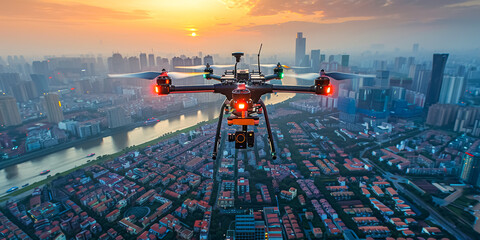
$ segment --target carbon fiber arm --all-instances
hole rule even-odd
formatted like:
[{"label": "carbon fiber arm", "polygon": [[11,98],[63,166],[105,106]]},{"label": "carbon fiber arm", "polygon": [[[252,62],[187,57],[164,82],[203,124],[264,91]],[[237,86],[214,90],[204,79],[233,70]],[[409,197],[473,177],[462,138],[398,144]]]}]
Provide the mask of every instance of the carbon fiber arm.
[{"label": "carbon fiber arm", "polygon": [[315,94],[315,87],[313,86],[296,86],[276,85],[272,85],[272,91],[275,92],[282,92],[301,93],[310,93]]},{"label": "carbon fiber arm", "polygon": [[215,90],[215,85],[206,85],[188,86],[172,86],[174,85],[170,86],[170,93],[191,93],[210,92],[214,92]]}]

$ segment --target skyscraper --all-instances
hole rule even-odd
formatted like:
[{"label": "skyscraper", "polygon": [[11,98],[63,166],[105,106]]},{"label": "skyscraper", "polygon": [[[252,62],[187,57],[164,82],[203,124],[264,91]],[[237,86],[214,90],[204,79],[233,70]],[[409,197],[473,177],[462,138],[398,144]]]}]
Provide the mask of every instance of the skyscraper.
[{"label": "skyscraper", "polygon": [[431,74],[432,74],[430,70],[419,70],[417,75],[414,77],[412,85],[412,90],[422,93],[426,95],[428,90],[429,83],[431,79]]},{"label": "skyscraper", "polygon": [[447,60],[449,55],[447,54],[434,54],[433,57],[433,61],[431,79],[429,84],[428,87],[426,99],[426,105],[429,106],[438,102],[439,99],[442,86],[444,71]]},{"label": "skyscraper", "polygon": [[446,104],[457,104],[459,101],[462,95],[464,87],[464,82],[465,82],[463,77],[454,77],[446,76],[443,78],[443,82],[441,90],[439,99],[439,103]]},{"label": "skyscraper", "polygon": [[146,53],[140,53],[139,57],[140,59],[140,67],[142,71],[147,69],[147,58]]},{"label": "skyscraper", "polygon": [[207,63],[211,65],[214,64],[213,57],[210,55],[206,55],[203,59],[203,64],[205,64],[206,66]]},{"label": "skyscraper", "polygon": [[11,91],[18,102],[23,103],[27,102],[29,99],[28,94],[27,96],[27,91],[26,87],[24,83],[25,83],[24,81],[20,81],[11,86]]},{"label": "skyscraper", "polygon": [[196,65],[194,66],[198,65],[202,65],[202,59],[200,57],[196,56],[193,58],[193,65]]},{"label": "skyscraper", "polygon": [[64,117],[63,112],[61,107],[61,103],[57,94],[51,93],[47,93],[49,94],[44,95],[44,106],[47,112],[47,117],[49,122],[54,123],[58,123],[64,120]]},{"label": "skyscraper", "polygon": [[428,108],[428,113],[426,121],[426,124],[435,126],[440,127],[448,125],[453,124],[455,120],[455,116],[457,115],[459,109],[459,105],[447,104],[434,104]]},{"label": "skyscraper", "polygon": [[155,58],[154,54],[149,54],[148,57],[148,62],[150,67],[154,67],[155,65]]},{"label": "skyscraper", "polygon": [[128,58],[129,72],[139,72],[141,71],[140,67],[140,63],[139,58],[138,58],[134,56]]},{"label": "skyscraper", "polygon": [[33,73],[38,74],[42,74],[47,75],[49,72],[48,61],[44,60],[46,61],[33,61],[32,66]]},{"label": "skyscraper", "polygon": [[415,64],[415,57],[408,57],[407,61],[407,65],[406,66],[408,70],[410,66],[414,64]]},{"label": "skyscraper", "polygon": [[330,55],[328,61],[329,62],[334,62],[335,60],[335,56],[334,55]]},{"label": "skyscraper", "polygon": [[480,156],[478,156],[478,153],[473,153],[465,152],[462,157],[462,170],[460,176],[461,179],[466,182],[470,184],[478,186],[480,182],[479,183],[480,169]]},{"label": "skyscraper", "polygon": [[464,132],[469,133],[473,136],[478,137],[480,134],[480,108],[472,106],[467,106],[469,107],[463,107],[459,108],[457,113],[453,130],[456,132]]},{"label": "skyscraper", "polygon": [[404,68],[407,62],[407,58],[403,57],[396,57],[395,60],[395,69],[393,69],[397,72],[401,72]]},{"label": "skyscraper", "polygon": [[417,43],[413,44],[412,51],[415,53],[417,53],[419,49],[419,45],[420,44]]},{"label": "skyscraper", "polygon": [[311,67],[311,65],[310,56],[307,54],[305,54],[303,60],[300,62],[302,62],[301,66],[306,67]]},{"label": "skyscraper", "polygon": [[295,57],[295,64],[296,66],[300,66],[304,64],[304,63],[301,62],[304,60],[306,52],[306,38],[303,37],[303,33],[298,31],[296,40]]},{"label": "skyscraper", "polygon": [[49,92],[49,82],[46,76],[45,75],[37,74],[31,74],[30,76],[34,84],[38,94],[40,95],[44,95],[42,94],[45,93]]},{"label": "skyscraper", "polygon": [[111,73],[125,73],[125,63],[123,58],[121,54],[117,53],[114,53],[112,56],[107,59],[109,71]]},{"label": "skyscraper", "polygon": [[21,81],[20,74],[18,73],[0,73],[0,89],[2,92],[11,93],[12,91],[12,87],[16,84]]},{"label": "skyscraper", "polygon": [[326,55],[325,54],[321,54],[320,57],[320,62],[325,62],[326,58]]},{"label": "skyscraper", "polygon": [[341,59],[341,63],[342,67],[348,67],[349,65],[349,55],[342,55]]},{"label": "skyscraper", "polygon": [[391,72],[387,71],[378,70],[376,74],[376,77],[375,82],[376,82],[375,86],[383,88],[388,88],[390,84],[389,81],[390,80],[389,77],[390,73]]},{"label": "skyscraper", "polygon": [[358,103],[358,108],[377,113],[388,113],[391,102],[391,89],[376,87],[364,87],[359,90]]},{"label": "skyscraper", "polygon": [[1,95],[0,98],[0,122],[1,126],[7,127],[10,126],[20,125],[22,122],[16,102],[15,98],[11,96]]},{"label": "skyscraper", "polygon": [[311,55],[310,53],[311,61],[311,67],[313,72],[319,72],[320,70],[320,51],[319,49],[317,50],[311,50]]}]

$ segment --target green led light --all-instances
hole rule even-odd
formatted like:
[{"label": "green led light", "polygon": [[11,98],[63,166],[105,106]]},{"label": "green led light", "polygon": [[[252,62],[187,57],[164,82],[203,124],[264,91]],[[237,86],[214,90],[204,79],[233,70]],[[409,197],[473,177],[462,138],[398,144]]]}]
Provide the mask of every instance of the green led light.
[{"label": "green led light", "polygon": [[279,74],[279,76],[282,80],[283,79],[284,75],[283,71],[282,73]]},{"label": "green led light", "polygon": [[203,77],[206,78],[207,78],[207,74],[203,74]]}]

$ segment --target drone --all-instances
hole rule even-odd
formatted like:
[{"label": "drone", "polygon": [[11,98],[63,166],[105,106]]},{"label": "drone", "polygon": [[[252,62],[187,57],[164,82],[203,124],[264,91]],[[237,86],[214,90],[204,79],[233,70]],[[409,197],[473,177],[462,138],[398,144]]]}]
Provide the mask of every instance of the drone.
[{"label": "drone", "polygon": [[[203,72],[183,73],[185,72],[169,72],[164,69],[160,72],[147,72],[109,75],[110,77],[133,78],[141,78],[155,81],[154,89],[156,94],[161,95],[165,95],[179,93],[200,93],[205,92],[221,94],[226,97],[222,105],[217,126],[212,157],[212,159],[216,159],[221,134],[222,123],[224,115],[228,115],[227,122],[228,126],[235,125],[242,127],[234,133],[228,133],[228,142],[235,142],[235,149],[244,149],[253,147],[255,142],[255,136],[254,131],[249,131],[248,126],[259,126],[260,115],[264,114],[267,130],[271,156],[274,160],[277,157],[267,109],[261,98],[264,94],[285,92],[292,93],[306,93],[329,96],[333,94],[333,87],[329,79],[340,80],[358,78],[367,76],[355,74],[335,72],[327,73],[323,70],[318,73],[311,73],[295,75],[291,76],[307,79],[315,78],[312,86],[294,86],[269,84],[269,80],[280,80],[284,78],[284,68],[291,68],[279,63],[274,65],[273,74],[269,75],[262,74],[260,67],[260,51],[258,55],[258,71],[241,70],[237,70],[237,65],[240,61],[244,53],[240,52],[235,52],[231,54],[236,60],[235,65],[211,65],[207,63]],[[177,86],[173,84],[172,78],[184,78],[198,75],[203,75],[204,79],[217,81],[220,83],[209,85]],[[227,70],[221,75],[214,75],[214,68],[225,68],[230,66],[234,66],[234,70]],[[197,69],[204,66],[188,66],[182,68],[191,69]],[[268,64],[263,66],[272,66]]]}]

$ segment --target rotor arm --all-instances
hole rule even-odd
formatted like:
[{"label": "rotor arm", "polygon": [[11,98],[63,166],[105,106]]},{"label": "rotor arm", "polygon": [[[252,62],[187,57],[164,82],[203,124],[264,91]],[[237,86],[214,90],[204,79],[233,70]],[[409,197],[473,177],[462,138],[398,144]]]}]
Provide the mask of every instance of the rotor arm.
[{"label": "rotor arm", "polygon": [[210,73],[205,73],[204,76],[204,78],[208,79],[206,80],[215,79],[213,80],[221,81],[222,77],[221,76]]},{"label": "rotor arm", "polygon": [[274,93],[277,92],[281,92],[300,93],[309,93],[316,94],[316,91],[315,86],[297,86],[279,85],[272,85],[272,90]]},{"label": "rotor arm", "polygon": [[276,79],[282,79],[276,74],[271,74],[273,75],[269,75],[265,76],[265,81],[268,81]]},{"label": "rotor arm", "polygon": [[215,85],[205,85],[187,86],[176,86],[172,85],[171,87],[170,85],[170,93],[191,93],[210,92],[214,92],[215,90]]}]

